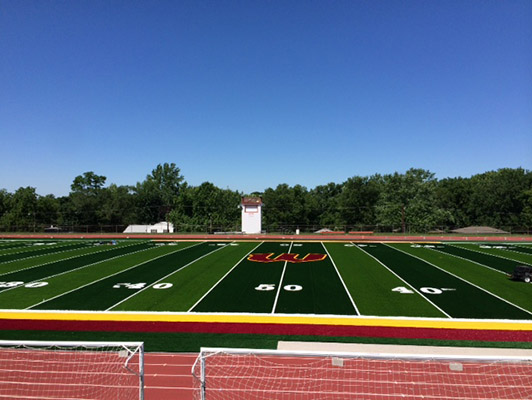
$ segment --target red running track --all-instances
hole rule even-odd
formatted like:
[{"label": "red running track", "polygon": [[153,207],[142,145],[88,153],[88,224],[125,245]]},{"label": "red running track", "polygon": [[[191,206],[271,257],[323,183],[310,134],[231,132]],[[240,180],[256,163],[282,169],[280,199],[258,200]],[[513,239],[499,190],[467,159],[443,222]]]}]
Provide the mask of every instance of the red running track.
[{"label": "red running track", "polygon": [[193,379],[191,374],[192,366],[198,355],[194,353],[145,353],[145,359],[144,363],[145,373],[145,400],[193,400]]},{"label": "red running track", "polygon": [[[245,356],[236,358],[231,357],[226,365],[223,358],[213,362],[221,366],[220,371],[211,363],[211,384],[221,390],[212,392],[212,399],[237,399],[241,400],[266,399],[289,400],[298,399],[311,400],[316,398],[332,400],[350,400],[354,398],[369,400],[390,400],[419,399],[442,400],[455,399],[466,400],[505,399],[520,400],[532,398],[532,363],[495,363],[461,362],[459,371],[448,367],[450,362],[352,359],[343,359],[340,367],[331,365],[331,360],[310,357],[264,356],[259,361],[254,357]],[[193,380],[191,369],[197,357],[196,353],[145,353],[145,400],[193,400]],[[26,358],[26,366],[13,363],[13,358],[6,357],[1,361],[8,362],[6,369],[19,370],[26,375],[37,374],[46,375],[50,386],[54,386],[54,369],[59,370],[67,364],[64,359],[59,363],[55,360],[46,360],[49,364],[47,368],[38,367],[32,368],[32,359]],[[21,392],[20,384],[7,386],[0,370],[0,398],[19,399],[43,399],[43,396],[29,396]],[[254,382],[251,386],[244,386],[241,381]],[[81,364],[77,363],[71,370],[79,369]],[[76,384],[74,374],[69,384]],[[60,398],[50,394],[46,399]],[[91,399],[103,399],[96,394]],[[72,398],[78,399],[80,395],[72,394]],[[69,386],[63,379],[60,385]]]}]

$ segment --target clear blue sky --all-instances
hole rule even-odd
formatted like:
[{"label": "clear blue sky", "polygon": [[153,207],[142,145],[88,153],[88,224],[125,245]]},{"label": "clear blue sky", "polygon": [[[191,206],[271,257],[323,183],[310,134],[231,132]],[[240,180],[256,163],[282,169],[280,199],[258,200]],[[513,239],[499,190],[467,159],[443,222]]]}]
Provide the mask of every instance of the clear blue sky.
[{"label": "clear blue sky", "polygon": [[406,171],[410,166],[433,171],[438,178],[472,175],[504,167],[532,169],[532,0],[501,0],[352,0],[132,1],[58,1],[0,0],[0,187],[13,193],[18,187],[34,186],[39,194],[67,195],[74,177],[88,171],[107,176],[107,184],[127,185],[142,181],[158,163],[175,162],[190,185],[209,181],[220,187],[246,192],[259,191],[284,183],[312,187],[330,182],[342,183],[349,177]]}]

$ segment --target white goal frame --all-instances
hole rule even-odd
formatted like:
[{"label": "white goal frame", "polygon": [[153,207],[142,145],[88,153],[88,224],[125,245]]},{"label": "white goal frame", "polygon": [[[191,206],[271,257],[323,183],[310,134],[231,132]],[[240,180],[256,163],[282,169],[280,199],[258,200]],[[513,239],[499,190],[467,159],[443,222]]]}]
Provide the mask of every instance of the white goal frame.
[{"label": "white goal frame", "polygon": [[[96,350],[111,349],[119,352],[119,357],[123,358],[123,367],[129,374],[134,375],[138,378],[138,400],[144,400],[144,342],[125,342],[103,341],[24,341],[0,340],[0,352],[5,351],[23,350],[28,352],[35,351],[47,351],[54,352],[63,351],[75,353],[81,353],[85,351],[91,352]],[[138,353],[138,361],[135,361],[137,370],[130,368],[130,362]],[[23,374],[25,371],[17,371]],[[0,371],[1,378],[3,371]]]},{"label": "white goal frame", "polygon": [[[305,394],[305,389],[311,387],[312,382],[307,386],[303,385],[303,389],[290,395],[275,387],[275,383],[269,382],[270,390],[264,388],[268,386],[267,379],[259,372],[256,377],[251,376],[250,381],[238,388],[224,388],[222,384],[214,383],[217,378],[212,379],[209,373],[214,374],[219,371],[218,375],[222,380],[233,379],[237,380],[246,375],[246,370],[254,367],[235,363],[235,373],[230,370],[233,366],[214,366],[209,364],[209,360],[223,355],[248,357],[253,356],[267,358],[266,364],[272,364],[272,357],[287,358],[303,358],[307,357],[328,359],[328,365],[324,369],[341,369],[352,360],[365,360],[386,362],[423,363],[436,363],[448,370],[450,375],[466,375],[470,364],[500,368],[516,366],[524,366],[526,373],[519,372],[517,380],[512,381],[525,386],[526,397],[508,397],[512,399],[532,399],[532,356],[528,355],[524,356],[460,355],[458,347],[456,355],[440,354],[413,354],[315,351],[246,349],[232,348],[210,348],[206,347],[201,349],[199,354],[192,368],[192,373],[194,381],[194,400],[207,400],[224,398],[224,391],[228,392],[227,396],[231,396],[230,391],[243,393],[234,398],[242,399],[251,398],[255,399],[282,398],[312,399],[316,396],[322,395],[329,399],[339,398],[344,399],[340,393],[327,396],[327,392],[310,394]],[[370,394],[366,396],[357,394],[353,399],[389,399],[404,398],[404,395],[391,394],[387,395]],[[435,399],[470,399],[459,395],[455,397],[442,397],[434,396]],[[300,379],[292,376],[287,376],[282,378],[273,378],[287,381]],[[252,383],[251,379],[262,380],[266,381],[261,383]],[[267,370],[271,366],[255,367],[259,369]],[[311,379],[318,381],[321,377],[317,376]],[[497,399],[500,397],[486,397],[486,399]],[[345,380],[346,384],[350,384],[351,380]],[[414,398],[426,398],[422,395]],[[458,389],[460,391],[460,384],[456,384]],[[498,385],[505,386],[498,382],[494,387]],[[380,382],[375,382],[376,388]],[[436,389],[439,385],[434,383]],[[398,382],[387,382],[393,384]]]}]

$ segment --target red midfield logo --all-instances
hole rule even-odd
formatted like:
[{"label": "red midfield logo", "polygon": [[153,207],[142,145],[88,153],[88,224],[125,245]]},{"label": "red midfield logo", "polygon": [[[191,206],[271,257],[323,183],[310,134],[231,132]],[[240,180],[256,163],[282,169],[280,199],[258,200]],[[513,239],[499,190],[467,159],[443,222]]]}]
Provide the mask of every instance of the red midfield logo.
[{"label": "red midfield logo", "polygon": [[272,256],[276,253],[262,253],[258,254],[251,254],[248,258],[249,261],[265,263],[278,262],[302,263],[307,262],[322,261],[328,256],[325,254],[308,253],[307,255],[302,258],[299,258],[299,254],[295,253],[283,253],[273,259]]}]

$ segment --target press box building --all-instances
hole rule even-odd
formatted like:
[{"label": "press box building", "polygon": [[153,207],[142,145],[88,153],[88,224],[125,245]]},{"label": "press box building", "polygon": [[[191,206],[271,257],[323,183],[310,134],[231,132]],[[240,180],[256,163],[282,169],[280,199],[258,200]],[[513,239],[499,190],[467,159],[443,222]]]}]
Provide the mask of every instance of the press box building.
[{"label": "press box building", "polygon": [[261,233],[262,229],[261,221],[262,219],[262,199],[259,197],[242,197],[241,205],[242,213],[242,232],[246,234],[256,234]]}]

